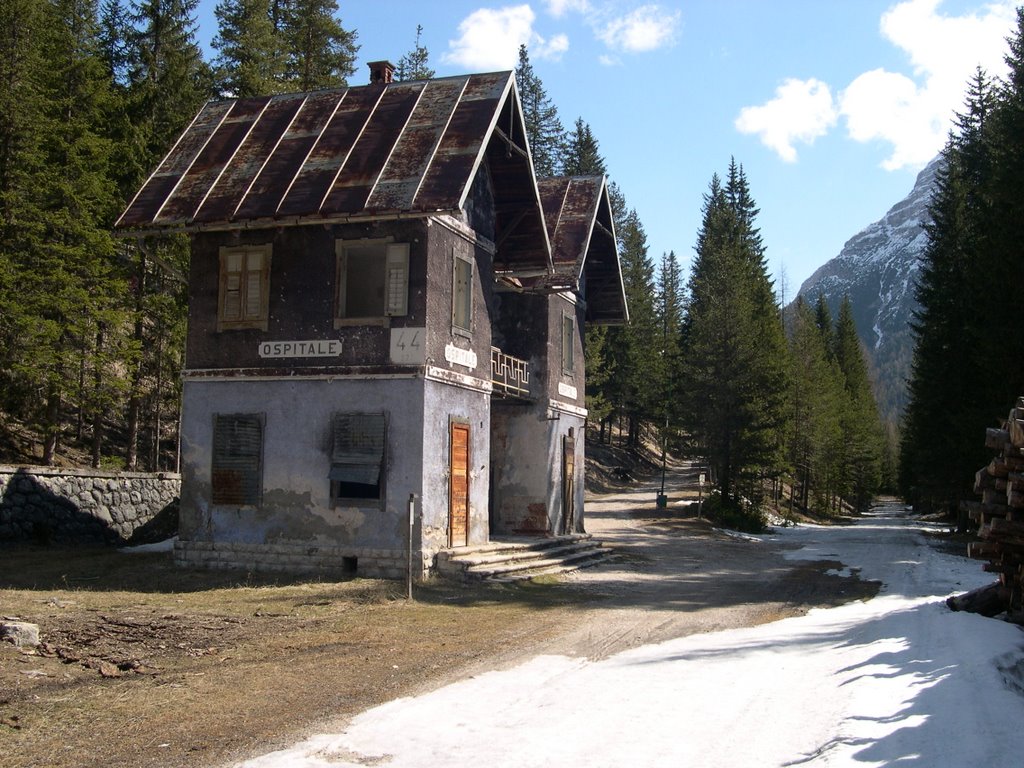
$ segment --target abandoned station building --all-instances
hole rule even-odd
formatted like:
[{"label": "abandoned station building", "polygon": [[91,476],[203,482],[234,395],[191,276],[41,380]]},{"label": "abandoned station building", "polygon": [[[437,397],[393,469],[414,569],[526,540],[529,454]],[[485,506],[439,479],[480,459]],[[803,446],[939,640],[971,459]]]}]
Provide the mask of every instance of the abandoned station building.
[{"label": "abandoned station building", "polygon": [[117,227],[130,236],[186,231],[191,241],[187,350],[183,374],[182,481],[178,563],[397,576],[404,571],[410,495],[414,496],[414,571],[428,574],[439,551],[511,535],[555,536],[582,530],[584,401],[583,324],[622,323],[627,314],[607,188],[603,176],[536,180],[513,72],[392,83],[387,63],[377,63],[369,86],[210,102],[201,110],[121,216]]}]

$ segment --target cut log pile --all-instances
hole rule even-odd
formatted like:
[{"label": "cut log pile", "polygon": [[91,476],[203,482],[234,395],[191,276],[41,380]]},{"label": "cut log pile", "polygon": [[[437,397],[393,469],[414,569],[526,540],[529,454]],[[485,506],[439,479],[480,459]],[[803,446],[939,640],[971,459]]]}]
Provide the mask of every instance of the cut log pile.
[{"label": "cut log pile", "polygon": [[968,556],[987,561],[982,568],[998,576],[998,582],[966,595],[949,599],[949,606],[955,610],[968,610],[993,616],[1006,610],[1008,620],[1024,625],[1024,397],[1020,397],[1001,429],[987,429],[985,445],[998,452],[991,462],[976,473],[974,491],[981,496],[981,501],[962,502],[961,507],[978,525],[979,540],[968,544]]}]

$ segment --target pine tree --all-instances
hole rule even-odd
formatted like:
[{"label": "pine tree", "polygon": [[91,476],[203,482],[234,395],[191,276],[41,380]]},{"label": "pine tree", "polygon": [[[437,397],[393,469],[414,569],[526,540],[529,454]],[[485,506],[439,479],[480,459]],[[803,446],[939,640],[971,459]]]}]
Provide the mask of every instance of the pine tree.
[{"label": "pine tree", "polygon": [[819,512],[827,512],[837,464],[835,460],[842,438],[838,416],[842,400],[842,387],[839,370],[826,343],[827,335],[822,331],[818,312],[813,310],[798,296],[795,305],[789,342],[790,380],[791,385],[789,430],[787,436],[787,459],[794,473],[793,497],[799,486],[801,506],[810,510],[813,501]]},{"label": "pine tree", "polygon": [[957,508],[960,499],[970,498],[973,473],[985,460],[983,441],[978,436],[989,421],[983,381],[991,369],[982,357],[983,337],[991,331],[979,318],[988,299],[978,269],[988,251],[993,218],[989,191],[993,164],[989,123],[995,106],[990,84],[980,71],[973,79],[964,114],[958,116],[957,130],[947,143],[929,210],[928,243],[924,251],[916,291],[919,308],[912,323],[916,341],[900,451],[900,488],[905,497],[924,508]]},{"label": "pine tree", "polygon": [[357,33],[343,28],[337,17],[338,7],[336,0],[291,0],[284,8],[281,30],[287,52],[286,79],[292,89],[306,91],[345,86],[348,78],[354,73],[354,60],[359,47],[356,43]]},{"label": "pine tree", "polygon": [[519,50],[519,60],[515,71],[515,75],[523,110],[528,140],[537,178],[553,177],[559,173],[565,142],[565,132],[557,112],[557,108],[548,96],[541,80],[536,74],[529,59],[527,47],[524,43]]},{"label": "pine tree", "polygon": [[630,323],[623,327],[608,328],[609,355],[612,371],[608,387],[610,399],[617,413],[627,419],[627,443],[635,448],[640,443],[640,425],[657,414],[656,405],[662,395],[658,374],[662,334],[655,305],[655,272],[653,260],[649,257],[646,233],[635,210],[630,210],[620,229],[620,253],[625,291],[630,313]]},{"label": "pine tree", "polygon": [[[147,172],[153,168],[214,90],[211,71],[203,60],[195,36],[195,0],[135,0],[131,87],[126,96],[135,136],[133,157],[131,146],[121,147],[122,159]],[[154,415],[153,403],[158,371],[164,369],[166,349],[180,347],[182,323],[159,323],[157,307],[165,301],[164,291],[170,291],[183,319],[185,301],[183,283],[173,277],[188,274],[188,241],[180,236],[145,239],[125,245],[122,256],[132,267],[128,278],[132,286],[130,306],[132,317],[129,350],[137,356],[127,358],[130,371],[130,391],[127,408],[125,464],[130,470],[138,467],[140,436],[146,425],[146,414]],[[127,179],[129,189],[137,187],[142,178]]]},{"label": "pine tree", "polygon": [[568,135],[561,164],[563,174],[568,176],[585,175],[603,175],[607,173],[605,161],[600,151],[598,142],[589,125],[581,118],[577,118],[573,129]]},{"label": "pine tree", "polygon": [[395,69],[395,77],[396,81],[420,80],[434,78],[435,70],[429,67],[429,53],[427,48],[421,44],[421,37],[423,30],[422,25],[417,25],[415,41],[413,49],[400,58]]},{"label": "pine tree", "polygon": [[284,84],[284,55],[271,19],[269,0],[221,0],[214,10],[218,21],[218,33],[211,45],[219,51],[215,64],[217,87],[224,96],[245,97],[271,94],[280,91]]},{"label": "pine tree", "polygon": [[859,512],[867,509],[880,483],[883,438],[881,424],[868,375],[866,361],[856,329],[849,297],[844,297],[839,310],[835,328],[834,357],[842,375],[845,396],[839,412],[839,422],[843,435],[844,457],[843,470],[840,476],[840,492]]},{"label": "pine tree", "polygon": [[684,348],[685,418],[701,454],[707,457],[724,504],[738,508],[741,492],[756,502],[761,475],[781,471],[786,390],[785,343],[781,320],[764,264],[764,252],[754,222],[755,209],[741,169],[737,169],[724,188],[716,173],[706,194],[695,262],[691,272]]}]

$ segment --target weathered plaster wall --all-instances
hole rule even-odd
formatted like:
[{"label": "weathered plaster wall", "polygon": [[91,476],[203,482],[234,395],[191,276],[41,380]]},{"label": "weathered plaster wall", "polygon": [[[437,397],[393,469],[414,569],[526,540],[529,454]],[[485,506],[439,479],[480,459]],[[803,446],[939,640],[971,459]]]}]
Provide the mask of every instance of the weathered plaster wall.
[{"label": "weathered plaster wall", "polygon": [[37,467],[0,466],[0,542],[21,542],[74,544],[83,542],[112,544],[143,540],[149,530],[159,529],[157,539],[174,534],[178,499],[181,476],[171,473],[128,473]]},{"label": "weathered plaster wall", "polygon": [[486,543],[489,539],[488,502],[489,498],[490,418],[490,399],[487,393],[427,380],[425,384],[423,441],[424,473],[422,517],[422,541],[425,552],[433,553],[448,546],[449,487],[450,457],[449,425],[454,418],[470,425],[470,468],[469,489],[470,497],[469,544]]},{"label": "weathered plaster wall", "polygon": [[491,462],[492,472],[492,532],[500,534],[532,533],[552,535],[562,533],[563,519],[562,440],[572,427],[575,437],[575,531],[583,531],[584,419],[577,415],[559,411],[544,401],[530,406],[496,402],[492,408]]},{"label": "weathered plaster wall", "polygon": [[[209,549],[189,542],[201,542],[223,548],[233,544],[237,553],[228,564],[243,565],[246,557],[256,559],[278,547],[289,556],[277,562],[268,556],[260,567],[285,570],[350,570],[351,560],[341,563],[340,558],[357,558],[360,574],[398,576],[390,572],[404,562],[407,531],[407,503],[410,492],[422,497],[423,381],[415,378],[230,380],[186,380],[184,389],[182,456],[183,470],[180,560],[218,563],[201,553]],[[364,506],[330,507],[331,424],[334,412],[384,412],[388,421],[383,502]],[[212,506],[210,482],[214,414],[259,413],[264,415],[262,503],[257,507]],[[324,551],[334,553],[325,560]]]}]

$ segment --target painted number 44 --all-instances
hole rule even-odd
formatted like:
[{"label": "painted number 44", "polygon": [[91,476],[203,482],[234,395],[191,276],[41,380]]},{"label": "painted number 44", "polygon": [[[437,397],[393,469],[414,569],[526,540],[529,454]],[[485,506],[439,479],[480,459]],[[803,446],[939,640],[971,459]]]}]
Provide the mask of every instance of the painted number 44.
[{"label": "painted number 44", "polygon": [[425,328],[392,328],[391,332],[390,355],[391,362],[398,364],[421,364],[425,362],[425,351],[423,342],[425,337]]}]

